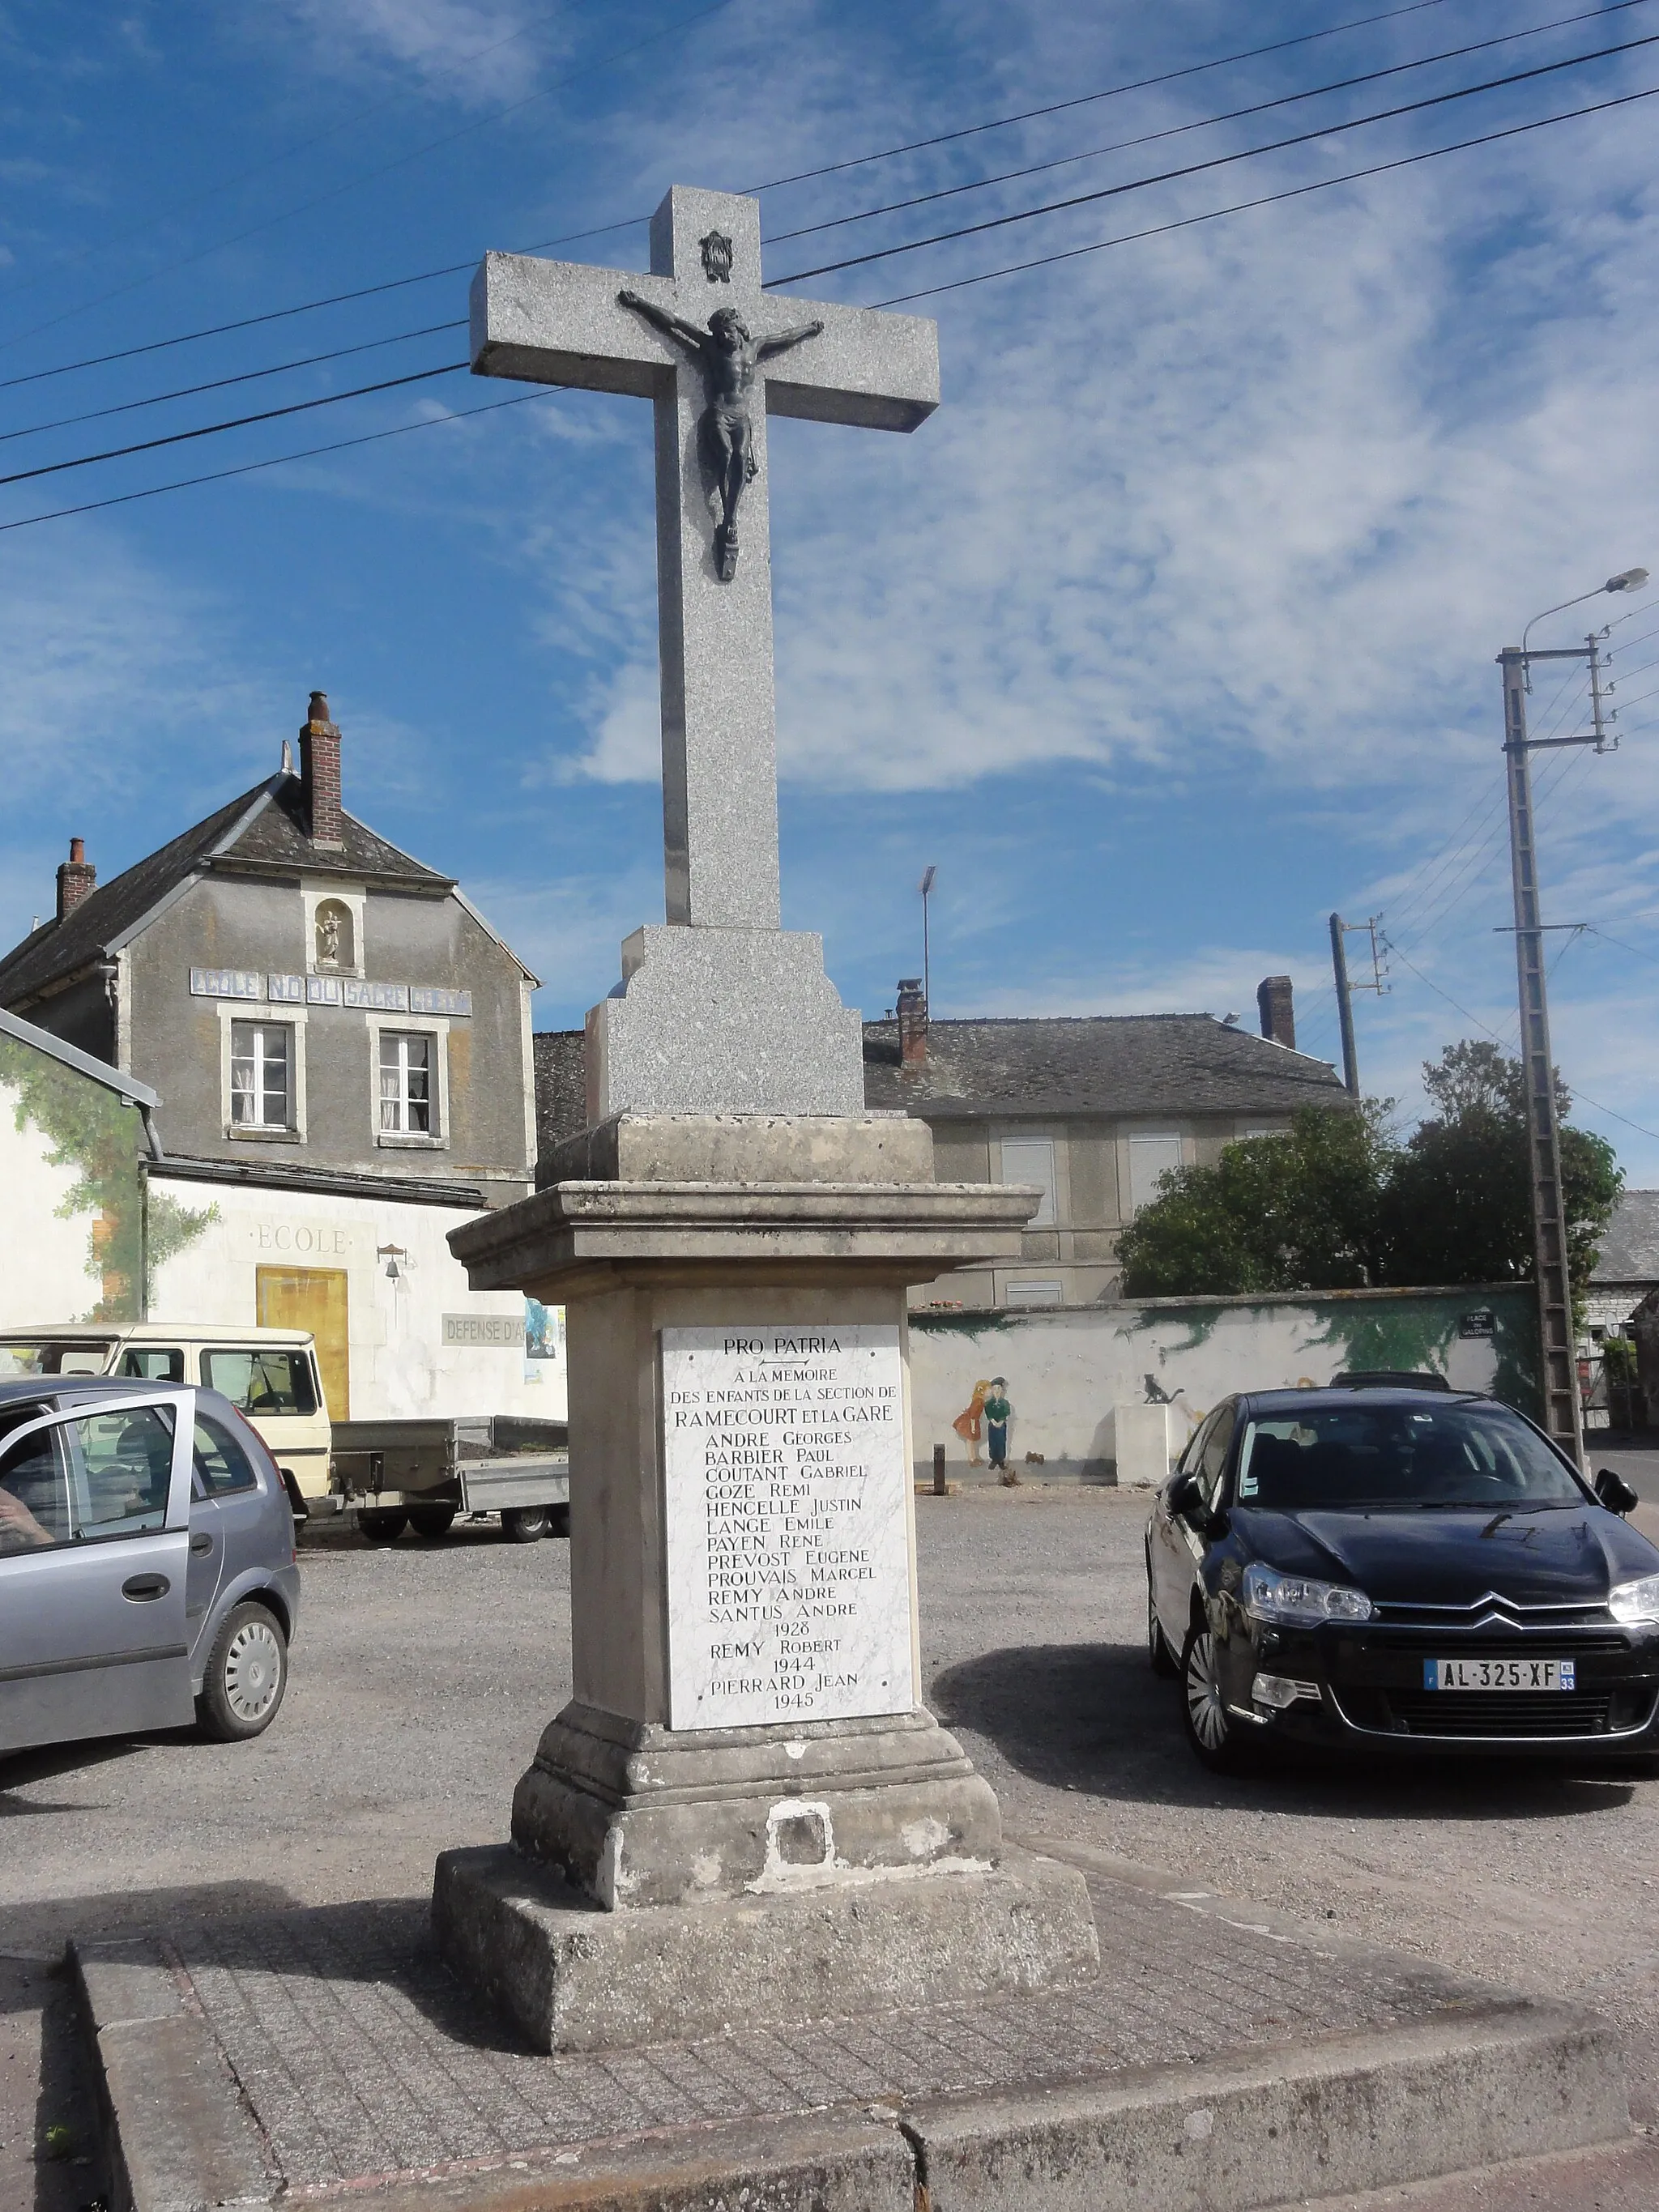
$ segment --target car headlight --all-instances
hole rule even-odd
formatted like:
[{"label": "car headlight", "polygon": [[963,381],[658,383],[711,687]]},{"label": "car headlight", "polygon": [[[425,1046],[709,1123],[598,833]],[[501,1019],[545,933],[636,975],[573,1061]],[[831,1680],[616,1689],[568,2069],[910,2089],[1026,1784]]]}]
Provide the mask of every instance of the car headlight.
[{"label": "car headlight", "polygon": [[[1370,1601],[1361,1590],[1305,1577],[1285,1574],[1258,1564],[1247,1566],[1243,1578],[1245,1611],[1258,1620],[1304,1626],[1328,1621],[1359,1622],[1370,1619],[1372,1610]],[[1629,1587],[1647,1589],[1646,1583]]]},{"label": "car headlight", "polygon": [[1659,1573],[1615,1586],[1609,1593],[1607,1608],[1613,1619],[1620,1622],[1632,1623],[1659,1621]]}]

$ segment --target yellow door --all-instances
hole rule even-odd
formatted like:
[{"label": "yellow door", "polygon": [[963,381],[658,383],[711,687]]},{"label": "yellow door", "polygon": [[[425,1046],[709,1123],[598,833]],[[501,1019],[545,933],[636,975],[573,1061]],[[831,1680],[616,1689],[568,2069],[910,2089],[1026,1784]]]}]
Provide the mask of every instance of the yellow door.
[{"label": "yellow door", "polygon": [[337,1422],[349,1419],[348,1277],[344,1270],[258,1267],[256,1270],[258,1323],[261,1326],[309,1330],[313,1337],[330,1419]]}]

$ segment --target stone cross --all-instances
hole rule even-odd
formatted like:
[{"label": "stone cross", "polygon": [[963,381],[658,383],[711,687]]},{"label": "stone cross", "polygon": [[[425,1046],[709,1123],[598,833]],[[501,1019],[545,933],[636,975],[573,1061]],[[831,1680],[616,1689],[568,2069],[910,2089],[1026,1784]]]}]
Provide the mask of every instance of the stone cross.
[{"label": "stone cross", "polygon": [[[763,294],[757,200],[674,186],[651,220],[649,276],[490,252],[472,283],[471,352],[474,374],[641,396],[654,401],[666,908],[668,922],[727,929],[777,930],[780,909],[766,419],[771,414],[909,432],[939,401],[936,325],[923,319]],[[747,347],[732,372],[732,348]]]}]

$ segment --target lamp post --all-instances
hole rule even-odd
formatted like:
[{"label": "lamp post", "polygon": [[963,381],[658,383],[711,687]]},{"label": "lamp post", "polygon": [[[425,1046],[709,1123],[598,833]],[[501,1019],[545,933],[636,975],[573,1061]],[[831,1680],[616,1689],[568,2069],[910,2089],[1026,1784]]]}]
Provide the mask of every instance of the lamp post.
[{"label": "lamp post", "polygon": [[1525,702],[1533,659],[1589,658],[1595,678],[1597,641],[1593,633],[1583,647],[1530,652],[1529,629],[1547,617],[1602,595],[1638,590],[1648,580],[1647,571],[1636,568],[1610,577],[1603,586],[1535,616],[1524,628],[1521,647],[1505,647],[1498,657],[1504,697],[1504,738],[1524,1100],[1526,1109],[1546,1428],[1553,1439],[1582,1467],[1583,1432],[1567,1249],[1568,1224],[1561,1182],[1559,1123],[1550,1036],[1529,757],[1534,750],[1587,743],[1605,750],[1598,696],[1594,730],[1585,735],[1530,741],[1527,732]]},{"label": "lamp post", "polygon": [[929,930],[929,901],[936,874],[936,866],[930,864],[925,870],[919,887],[921,898],[924,935],[924,963],[923,995],[925,1003],[931,1006]]}]

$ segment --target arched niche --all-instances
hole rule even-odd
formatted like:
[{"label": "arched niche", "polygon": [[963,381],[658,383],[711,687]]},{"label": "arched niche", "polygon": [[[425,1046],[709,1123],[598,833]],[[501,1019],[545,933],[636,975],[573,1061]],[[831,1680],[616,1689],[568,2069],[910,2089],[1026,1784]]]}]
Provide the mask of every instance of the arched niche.
[{"label": "arched niche", "polygon": [[341,899],[331,897],[319,901],[313,916],[313,963],[319,970],[353,970],[356,966],[353,916],[350,908]]}]

